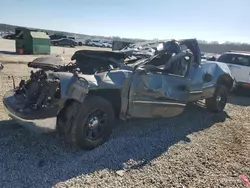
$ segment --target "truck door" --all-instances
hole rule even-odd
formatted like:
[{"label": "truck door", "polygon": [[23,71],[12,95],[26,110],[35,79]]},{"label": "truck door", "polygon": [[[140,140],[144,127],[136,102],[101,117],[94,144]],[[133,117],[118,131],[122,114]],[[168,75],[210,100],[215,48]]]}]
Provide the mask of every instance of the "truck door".
[{"label": "truck door", "polygon": [[142,69],[137,69],[134,74],[132,81],[131,86],[129,97],[129,101],[128,114],[133,117],[143,118],[162,117],[170,117],[175,116],[183,112],[189,97],[189,79],[185,77],[174,75],[167,74],[162,71],[150,71],[148,72]]}]

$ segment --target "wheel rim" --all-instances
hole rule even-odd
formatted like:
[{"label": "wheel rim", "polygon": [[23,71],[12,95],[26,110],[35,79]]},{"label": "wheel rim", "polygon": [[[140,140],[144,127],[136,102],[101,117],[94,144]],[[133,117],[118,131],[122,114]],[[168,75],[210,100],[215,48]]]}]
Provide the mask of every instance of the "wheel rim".
[{"label": "wheel rim", "polygon": [[107,122],[107,115],[104,111],[99,109],[94,109],[96,110],[92,110],[88,115],[86,119],[85,126],[85,134],[86,138],[93,141],[98,139],[101,138],[104,131],[104,126]]},{"label": "wheel rim", "polygon": [[217,106],[219,110],[221,110],[225,107],[227,100],[226,95],[221,93],[217,95],[216,100]]}]

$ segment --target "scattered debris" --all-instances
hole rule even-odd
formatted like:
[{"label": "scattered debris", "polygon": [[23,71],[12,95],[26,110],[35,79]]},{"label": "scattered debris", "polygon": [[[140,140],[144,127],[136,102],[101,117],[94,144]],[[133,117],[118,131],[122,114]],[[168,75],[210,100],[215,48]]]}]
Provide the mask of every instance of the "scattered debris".
[{"label": "scattered debris", "polygon": [[248,179],[247,179],[245,175],[241,175],[240,177],[249,187],[250,185],[250,183]]},{"label": "scattered debris", "polygon": [[124,177],[124,173],[127,171],[123,170],[119,170],[115,172],[117,173],[116,174],[122,177],[123,175]]},{"label": "scattered debris", "polygon": [[124,164],[124,168],[127,169],[137,169],[141,167],[146,164],[146,160],[142,160],[136,161],[132,159],[130,159],[125,163]]}]

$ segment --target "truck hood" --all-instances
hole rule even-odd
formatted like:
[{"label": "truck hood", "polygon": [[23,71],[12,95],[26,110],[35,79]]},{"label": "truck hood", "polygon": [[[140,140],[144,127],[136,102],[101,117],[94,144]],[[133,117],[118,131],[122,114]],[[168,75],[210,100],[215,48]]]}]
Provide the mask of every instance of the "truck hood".
[{"label": "truck hood", "polygon": [[56,70],[63,66],[64,66],[64,61],[62,57],[60,56],[51,56],[47,57],[40,57],[35,59],[31,62],[28,63],[28,67],[44,69],[45,70],[52,70],[50,69]]},{"label": "truck hood", "polygon": [[[75,52],[71,58],[72,61],[76,60],[76,63],[77,67],[81,67],[83,63],[85,67],[86,66],[95,66],[95,64],[109,64],[118,65],[123,64],[123,60],[124,60],[126,55],[125,54],[120,52],[104,51],[83,50],[80,50]],[[61,67],[65,65],[65,63],[62,57],[60,56],[51,56],[47,57],[40,57],[35,59],[31,62],[28,63],[28,67],[36,68],[40,68],[46,70],[57,70],[61,68]],[[95,58],[95,63],[91,62],[89,62],[90,59],[94,60]]]}]

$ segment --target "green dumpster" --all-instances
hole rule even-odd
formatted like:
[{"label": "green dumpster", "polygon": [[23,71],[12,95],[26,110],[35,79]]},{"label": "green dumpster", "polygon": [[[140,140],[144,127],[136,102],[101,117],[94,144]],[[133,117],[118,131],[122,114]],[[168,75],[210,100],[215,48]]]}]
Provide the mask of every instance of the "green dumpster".
[{"label": "green dumpster", "polygon": [[17,28],[16,31],[16,33],[18,33],[16,40],[16,52],[18,53],[22,52],[24,54],[32,54],[36,55],[41,54],[50,54],[51,50],[50,43],[50,39],[48,35],[44,32],[37,31],[24,28]]}]

